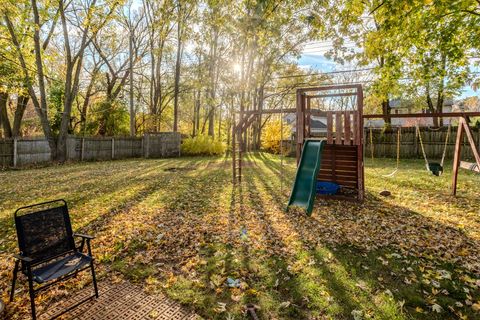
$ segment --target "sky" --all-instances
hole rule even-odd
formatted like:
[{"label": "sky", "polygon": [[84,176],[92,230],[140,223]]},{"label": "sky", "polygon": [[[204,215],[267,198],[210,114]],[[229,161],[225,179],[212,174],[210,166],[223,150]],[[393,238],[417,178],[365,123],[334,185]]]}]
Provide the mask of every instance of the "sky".
[{"label": "sky", "polygon": [[[351,69],[355,69],[355,65],[342,65],[336,62],[325,57],[325,53],[332,47],[329,43],[324,41],[325,42],[316,42],[308,43],[302,53],[301,57],[297,61],[298,65],[305,68],[309,68],[316,71],[329,72],[339,70]],[[476,96],[480,97],[480,90],[474,91],[471,86],[465,86],[462,90],[461,95],[456,98],[462,99],[467,97]],[[476,71],[480,71],[480,67],[473,67],[472,65],[472,70]]]}]

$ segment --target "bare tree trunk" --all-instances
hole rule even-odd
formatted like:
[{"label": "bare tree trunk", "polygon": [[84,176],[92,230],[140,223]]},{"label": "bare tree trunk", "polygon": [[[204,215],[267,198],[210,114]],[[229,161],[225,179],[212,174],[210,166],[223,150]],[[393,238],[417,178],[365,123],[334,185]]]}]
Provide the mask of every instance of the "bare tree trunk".
[{"label": "bare tree trunk", "polygon": [[[430,94],[430,85],[431,84],[427,83],[426,88],[426,95],[428,110],[433,113],[435,112],[435,108]],[[438,122],[438,117],[433,117],[433,125],[436,127],[438,127],[439,123]]]},{"label": "bare tree trunk", "polygon": [[33,87],[32,81],[28,67],[19,42],[15,32],[13,24],[9,17],[5,13],[4,17],[11,39],[17,51],[20,64],[26,80],[28,91],[34,105],[36,112],[39,117],[43,132],[49,144],[52,159],[56,159],[56,142],[47,117],[47,111],[46,95],[43,68],[43,64],[41,54],[40,35],[39,37],[40,20],[36,0],[31,0],[34,16],[34,21],[36,25],[34,33],[34,45],[36,70],[36,74],[38,81],[38,89],[40,92],[40,101],[37,97],[35,89]]},{"label": "bare tree trunk", "polygon": [[222,117],[222,110],[223,109],[219,108],[218,113],[218,140],[221,141],[221,133]]},{"label": "bare tree trunk", "polygon": [[174,94],[173,127],[173,131],[176,132],[178,131],[178,109],[179,87],[181,66],[182,48],[183,44],[182,43],[182,24],[181,13],[182,11],[180,1],[179,3],[177,25],[177,45],[176,60],[175,71],[174,90]]},{"label": "bare tree trunk", "polygon": [[[66,146],[67,136],[71,127],[71,113],[74,100],[78,93],[81,70],[83,64],[84,52],[93,37],[88,37],[91,25],[87,24],[82,30],[80,43],[77,47],[77,52],[72,54],[69,35],[70,33],[68,29],[63,0],[59,0],[59,10],[63,33],[63,42],[66,54],[66,75],[64,99],[64,106],[57,143],[56,157],[60,162],[64,162],[66,159]],[[93,0],[88,5],[88,14],[92,14],[98,0]],[[96,32],[100,29],[98,26],[95,32]],[[108,21],[106,17],[104,21]]]},{"label": "bare tree trunk", "polygon": [[[260,148],[261,141],[262,125],[262,117],[261,113],[260,113],[257,118],[255,125],[255,129],[254,134],[255,134],[254,139],[254,150],[259,150]],[[259,89],[258,92],[257,102],[258,108],[259,113],[263,110],[264,98],[264,85],[262,84]]]},{"label": "bare tree trunk", "polygon": [[210,46],[210,60],[209,75],[210,79],[209,92],[209,104],[210,106],[208,122],[208,135],[214,138],[214,123],[215,109],[216,87],[216,69],[218,41],[218,31],[216,28],[214,31],[214,37]]},{"label": "bare tree trunk", "polygon": [[12,130],[8,116],[7,103],[8,105],[8,97],[9,97],[8,93],[2,92],[0,92],[0,124],[2,125],[3,129],[4,137],[7,138],[11,138],[12,136]]},{"label": "bare tree trunk", "polygon": [[15,110],[12,134],[13,137],[17,137],[20,136],[21,123],[23,118],[24,113],[28,104],[29,98],[28,96],[24,95],[19,95],[17,99],[17,106]]},{"label": "bare tree trunk", "polygon": [[390,115],[391,113],[390,100],[387,98],[382,101],[382,114],[387,117],[384,118],[386,124],[391,124],[391,119]]},{"label": "bare tree trunk", "polygon": [[193,124],[192,136],[194,136],[194,137],[198,134],[200,117],[199,112],[200,114],[200,98],[201,90],[199,90],[194,92],[194,106],[193,121],[192,126]]},{"label": "bare tree trunk", "polygon": [[17,99],[17,107],[15,110],[15,114],[13,118],[13,127],[12,134],[15,138],[16,137],[20,136],[20,129],[22,125],[22,120],[25,113],[25,109],[27,109],[28,102],[29,100],[28,96],[23,95],[19,95]]},{"label": "bare tree trunk", "polygon": [[135,120],[134,95],[133,72],[133,30],[130,30],[129,41],[129,96],[129,100],[130,122],[130,135],[135,137],[136,133]]},{"label": "bare tree trunk", "polygon": [[193,109],[192,126],[192,137],[195,137],[196,133],[196,99],[196,91],[194,91],[193,96]]},{"label": "bare tree trunk", "polygon": [[[444,86],[445,78],[443,75],[440,80],[439,89],[438,87],[437,101],[436,112],[441,113],[443,110],[443,106],[445,98]],[[446,67],[446,55],[442,53],[441,60],[442,58],[442,70],[445,71]],[[438,118],[437,121],[439,126],[443,126],[443,118]]]}]

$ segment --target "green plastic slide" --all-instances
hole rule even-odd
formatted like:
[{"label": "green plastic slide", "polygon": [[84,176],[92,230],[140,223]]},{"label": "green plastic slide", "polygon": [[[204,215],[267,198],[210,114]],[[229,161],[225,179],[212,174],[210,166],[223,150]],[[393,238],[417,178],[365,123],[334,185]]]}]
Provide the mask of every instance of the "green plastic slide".
[{"label": "green plastic slide", "polygon": [[306,140],[304,144],[293,187],[288,206],[297,206],[305,209],[308,216],[310,216],[312,212],[316,193],[316,183],[321,164],[321,159],[322,151],[326,140]]}]

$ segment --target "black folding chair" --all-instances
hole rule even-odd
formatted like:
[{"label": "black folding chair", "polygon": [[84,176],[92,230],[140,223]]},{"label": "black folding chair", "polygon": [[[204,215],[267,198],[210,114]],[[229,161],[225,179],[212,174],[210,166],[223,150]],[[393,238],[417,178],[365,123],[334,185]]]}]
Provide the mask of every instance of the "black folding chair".
[{"label": "black folding chair", "polygon": [[[72,229],[66,201],[61,199],[24,207],[17,209],[14,215],[20,254],[14,254],[15,262],[10,298],[10,302],[13,302],[18,271],[22,272],[28,279],[32,318],[36,320],[35,301],[35,294],[45,289],[56,283],[75,276],[81,271],[90,269],[92,275],[94,291],[93,295],[77,303],[55,316],[59,316],[87,301],[98,296],[98,291],[90,242],[93,237],[86,235],[72,233]],[[74,237],[81,237],[81,242],[79,246],[75,245]],[[85,243],[87,248],[87,254],[83,254]],[[38,284],[34,287],[34,282]]]}]

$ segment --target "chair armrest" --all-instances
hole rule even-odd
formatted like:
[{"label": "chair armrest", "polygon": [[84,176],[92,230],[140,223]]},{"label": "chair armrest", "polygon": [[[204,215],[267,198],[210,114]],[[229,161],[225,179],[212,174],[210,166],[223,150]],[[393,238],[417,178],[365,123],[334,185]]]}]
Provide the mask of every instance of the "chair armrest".
[{"label": "chair armrest", "polygon": [[75,233],[72,235],[75,237],[80,237],[84,239],[88,239],[90,240],[96,238],[93,236],[83,234]]},{"label": "chair armrest", "polygon": [[13,254],[13,257],[18,260],[26,263],[30,263],[33,262],[33,259],[26,256],[25,256],[18,254]]},{"label": "chair armrest", "polygon": [[83,252],[85,244],[86,241],[87,247],[87,251],[89,256],[92,256],[92,253],[90,241],[95,238],[93,236],[82,234],[74,233],[73,236],[76,237],[81,237],[81,243],[79,247],[76,249],[79,250],[81,252]]}]

